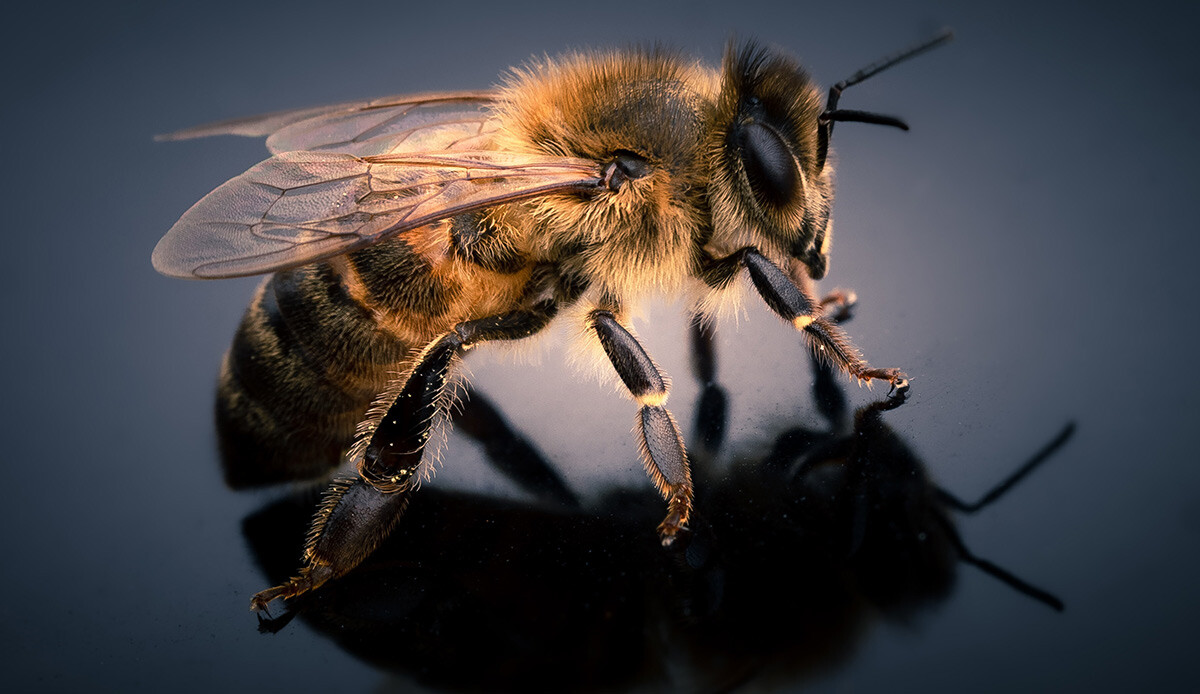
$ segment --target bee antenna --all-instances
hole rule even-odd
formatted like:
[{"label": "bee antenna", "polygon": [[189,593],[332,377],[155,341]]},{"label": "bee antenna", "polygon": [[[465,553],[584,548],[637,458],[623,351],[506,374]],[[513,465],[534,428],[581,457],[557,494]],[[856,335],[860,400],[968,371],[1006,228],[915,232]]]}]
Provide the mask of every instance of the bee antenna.
[{"label": "bee antenna", "polygon": [[854,73],[851,77],[839,82],[830,88],[829,96],[826,107],[827,111],[836,109],[838,101],[842,92],[849,87],[857,84],[895,65],[950,41],[953,37],[953,30],[946,28],[932,38],[917,45],[882,59]]},{"label": "bee antenna", "polygon": [[953,31],[947,28],[928,40],[875,62],[857,71],[850,77],[837,83],[830,88],[825,111],[820,118],[818,162],[823,166],[826,158],[834,122],[840,120],[887,125],[907,130],[907,125],[897,118],[858,111],[839,110],[837,106],[843,91],[895,65],[948,42],[953,39]]},{"label": "bee antenna", "polygon": [[1060,598],[1023,580],[1004,569],[987,560],[971,555],[962,555],[961,559],[965,562],[972,565],[1024,595],[1044,604],[1058,612],[1064,611],[1065,605]]},{"label": "bee antenna", "polygon": [[940,487],[934,489],[941,502],[957,511],[965,513],[975,513],[997,500],[1053,456],[1073,436],[1076,426],[1074,422],[1068,422],[1056,436],[1006,478],[973,503],[962,500]]},{"label": "bee antenna", "polygon": [[[933,487],[938,499],[948,507],[959,512],[974,513],[997,500],[1050,458],[1055,453],[1073,436],[1076,426],[1074,422],[1068,422],[1058,434],[1015,471],[974,503],[965,502],[939,487]],[[962,561],[977,568],[1023,594],[1059,611],[1064,609],[1063,602],[1052,594],[1028,583],[988,560],[975,556],[966,546],[961,537],[947,517],[938,514],[937,519]]]},{"label": "bee antenna", "polygon": [[968,549],[955,528],[947,521],[943,520],[942,524],[951,543],[964,563],[972,565],[1015,590],[1061,613],[1065,608],[1063,601],[1056,596],[1027,582],[988,560],[976,556]]},{"label": "bee antenna", "polygon": [[899,128],[906,131],[910,128],[904,121],[897,117],[859,110],[841,109],[825,111],[818,119],[822,122],[858,122],[882,125]]}]

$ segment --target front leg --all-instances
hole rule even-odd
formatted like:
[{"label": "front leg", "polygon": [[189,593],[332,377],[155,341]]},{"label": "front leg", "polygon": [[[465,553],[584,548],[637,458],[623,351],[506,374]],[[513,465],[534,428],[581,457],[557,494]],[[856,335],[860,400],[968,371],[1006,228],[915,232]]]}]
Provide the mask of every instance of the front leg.
[{"label": "front leg", "polygon": [[310,591],[354,568],[375,550],[399,520],[419,479],[425,447],[438,420],[443,417],[450,404],[448,381],[453,365],[463,350],[483,341],[520,339],[535,334],[547,325],[557,311],[557,303],[549,298],[527,309],[516,310],[502,315],[459,323],[454,329],[434,340],[420,352],[411,371],[382,402],[380,409],[368,414],[361,436],[347,458],[357,461],[358,476],[334,481],[315,517],[299,574],[286,583],[255,594],[250,608],[260,611],[277,598],[288,599]]},{"label": "front leg", "polygon": [[680,431],[669,411],[663,406],[668,396],[667,380],[654,364],[635,337],[617,321],[612,311],[593,310],[589,316],[590,327],[595,331],[606,354],[630,393],[640,405],[634,428],[644,466],[659,492],[668,501],[668,515],[657,528],[664,546],[670,545],[680,531],[685,529],[691,512],[693,490],[688,461]]},{"label": "front leg", "polygon": [[[897,368],[871,368],[853,345],[848,335],[824,314],[827,308],[755,248],[747,247],[725,258],[712,261],[712,275],[727,274],[738,265],[746,267],[756,289],[771,309],[801,331],[816,356],[830,363],[852,377],[862,381],[882,380],[888,382],[897,394],[902,397],[908,388],[907,376]],[[831,305],[836,308],[836,299]]]}]

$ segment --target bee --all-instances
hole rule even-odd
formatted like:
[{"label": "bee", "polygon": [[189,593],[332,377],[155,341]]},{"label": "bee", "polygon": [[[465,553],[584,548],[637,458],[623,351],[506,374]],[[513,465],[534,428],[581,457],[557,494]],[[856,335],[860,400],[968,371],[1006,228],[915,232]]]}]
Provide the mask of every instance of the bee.
[{"label": "bee", "polygon": [[875,64],[831,88],[826,100],[798,62],[750,43],[730,46],[718,70],[661,49],[569,55],[516,69],[493,91],[425,94],[270,114],[179,131],[166,140],[222,134],[265,136],[271,157],[215,189],[185,212],[154,249],[153,266],[166,276],[208,279],[272,273],[260,286],[222,363],[216,415],[223,441],[261,454],[261,461],[225,460],[227,478],[234,487],[321,476],[345,460],[357,473],[333,481],[313,524],[299,575],[252,598],[253,609],[312,590],[360,564],[400,520],[414,488],[431,472],[435,446],[426,446],[453,401],[455,368],[466,351],[484,342],[521,340],[539,333],[560,315],[582,327],[583,339],[600,350],[638,406],[634,429],[645,470],[668,506],[657,533],[667,546],[686,530],[694,496],[688,458],[677,423],[666,407],[669,380],[640,345],[627,317],[649,297],[686,295],[703,321],[730,297],[744,268],[764,302],[803,335],[813,351],[859,382],[883,381],[901,398],[909,385],[901,369],[871,367],[825,311],[847,297],[816,298],[813,284],[827,273],[833,194],[829,145],[835,122],[855,121],[907,128],[894,116],[837,108],[842,90],[949,39],[948,33]]}]

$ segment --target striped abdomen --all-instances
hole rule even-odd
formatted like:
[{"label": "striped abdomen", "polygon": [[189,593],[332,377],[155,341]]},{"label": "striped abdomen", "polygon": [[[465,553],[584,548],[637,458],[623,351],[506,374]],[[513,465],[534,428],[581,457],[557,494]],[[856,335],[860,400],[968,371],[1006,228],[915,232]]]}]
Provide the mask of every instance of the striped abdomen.
[{"label": "striped abdomen", "polygon": [[450,230],[467,222],[476,227],[478,218],[428,226],[391,241],[321,263],[276,273],[261,284],[239,327],[233,343],[222,364],[217,401],[217,417],[226,481],[238,487],[320,476],[339,463],[368,407],[413,352],[461,321],[507,310],[517,304],[531,272],[522,262],[501,266],[472,257]]}]

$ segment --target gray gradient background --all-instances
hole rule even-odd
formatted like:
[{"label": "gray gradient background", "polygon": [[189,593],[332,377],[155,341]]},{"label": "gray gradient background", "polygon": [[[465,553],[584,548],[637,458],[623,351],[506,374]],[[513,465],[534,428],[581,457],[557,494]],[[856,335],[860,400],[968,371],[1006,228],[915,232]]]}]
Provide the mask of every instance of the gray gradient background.
[{"label": "gray gradient background", "polygon": [[[0,579],[0,662],[10,690],[113,690],[405,689],[405,682],[362,665],[298,622],[273,638],[258,635],[245,601],[264,584],[240,538],[240,519],[272,495],[229,493],[220,480],[210,420],[215,371],[254,281],[182,282],[156,276],[148,257],[159,236],[200,196],[264,156],[261,142],[234,138],[156,145],[150,135],[210,120],[406,91],[487,87],[503,68],[540,53],[659,40],[715,62],[730,35],[751,36],[795,52],[825,85],[945,24],[959,33],[955,44],[852,89],[842,104],[904,115],[914,126],[910,134],[852,124],[838,128],[837,236],[828,286],[853,286],[863,300],[849,331],[875,364],[903,366],[913,377],[913,401],[888,416],[945,486],[968,497],[979,494],[1072,418],[1081,426],[1069,448],[997,507],[961,525],[973,550],[1062,595],[1069,609],[1060,616],[965,568],[956,594],[910,626],[879,625],[847,666],[810,685],[820,691],[1089,691],[1180,690],[1194,683],[1200,535],[1200,467],[1196,463],[1196,216],[1200,63],[1192,45],[1199,22],[1195,4],[1142,2],[1123,10],[1092,3],[1009,2],[985,11],[948,3],[832,3],[680,2],[523,4],[360,2],[339,7],[289,3],[287,9],[208,3],[49,6],[32,16],[6,15],[0,38],[5,63],[0,139],[6,328],[0,346],[4,371],[4,566]],[[581,490],[645,483],[627,432],[633,407],[611,391],[576,376],[549,345],[534,366],[484,354],[471,362],[476,379]],[[784,411],[808,411],[808,374],[796,338],[753,302],[740,326],[721,332],[722,376],[732,395],[732,451],[764,445],[754,434]],[[677,307],[663,306],[638,323],[650,351],[675,378],[673,411],[690,422],[693,395]],[[507,492],[468,441],[453,438],[438,484]]]}]

